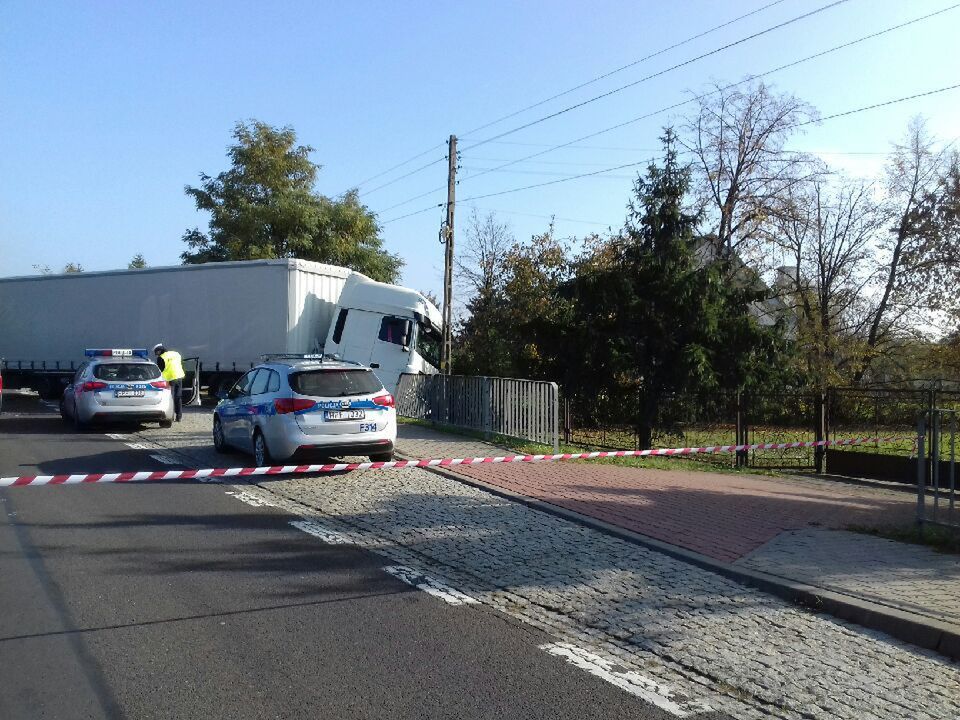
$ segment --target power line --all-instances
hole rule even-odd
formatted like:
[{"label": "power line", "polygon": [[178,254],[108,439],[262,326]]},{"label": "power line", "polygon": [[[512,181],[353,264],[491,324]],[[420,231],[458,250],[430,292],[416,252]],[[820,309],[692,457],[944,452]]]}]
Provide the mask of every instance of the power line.
[{"label": "power line", "polygon": [[445,146],[444,142],[431,147],[427,150],[420,153],[382,172],[372,176],[354,185],[350,186],[352,188],[357,188],[371,181],[379,178],[432,152],[437,149]]},{"label": "power line", "polygon": [[[957,84],[894,99],[832,114],[816,120],[806,121],[789,127],[797,127],[847,116],[887,106],[960,88],[960,83]],[[571,181],[577,179],[593,176],[641,165],[648,161],[620,165],[606,169],[559,179],[466,198],[459,202],[466,203],[491,197],[499,196]],[[436,207],[443,207],[439,204],[383,222],[385,224],[428,211]]]},{"label": "power line", "polygon": [[785,1],[783,0],[776,0],[759,8],[692,36],[641,58],[600,75],[580,84],[484,124],[469,131],[466,135],[480,131],[576,91],[670,51],[747,18],[760,13]]},{"label": "power line", "polygon": [[601,226],[610,227],[612,223],[562,217],[558,216],[516,211],[505,210],[496,208],[482,207],[474,205],[469,205],[473,209],[483,211],[510,215],[514,215],[556,220],[566,222]]},{"label": "power line", "polygon": [[559,116],[625,90],[693,63],[800,21],[850,1],[851,0],[835,0],[830,3],[732,42],[637,80],[557,111],[504,132],[465,148],[465,152],[490,142],[515,133]]},{"label": "power line", "polygon": [[814,123],[847,116],[861,112],[891,105],[923,97],[925,97],[960,88],[960,83],[904,97],[894,99],[847,111],[826,116],[817,120],[806,121],[789,127],[799,127]]},{"label": "power line", "polygon": [[394,184],[399,181],[418,173],[438,163],[447,160],[446,155],[437,159],[404,174],[392,180],[364,192],[359,195],[361,196],[365,196],[384,188]]},{"label": "power line", "polygon": [[663,113],[703,99],[746,83],[796,66],[906,27],[929,19],[960,7],[960,2],[942,9],[855,39],[752,76],[717,89],[670,105],[561,144],[550,146],[546,149],[517,159],[488,170],[472,177],[475,179],[489,172],[493,172],[522,162],[527,161],[599,136]]},{"label": "power line", "polygon": [[[571,93],[672,50],[752,16],[782,3],[786,0],[776,0],[761,7],[694,35],[679,42],[612,70],[543,100],[506,115],[473,129],[471,133],[479,131]],[[358,188],[365,184],[390,173],[428,154],[438,148],[445,146],[441,143],[398,164],[382,172],[370,177],[351,187]],[[396,179],[388,184],[407,177],[435,164],[431,163]],[[369,194],[387,185],[382,185],[363,194]]]},{"label": "power line", "polygon": [[[959,2],[936,11],[857,38],[771,69],[706,93],[661,108],[631,119],[588,134],[567,142],[550,146],[543,150],[480,172],[470,179],[474,180],[488,173],[498,171],[525,161],[531,160],[561,149],[574,146],[585,141],[697,101],[750,82],[825,56],[946,13],[960,7]],[[407,199],[380,211],[385,213],[445,188],[441,186],[432,190]]]}]

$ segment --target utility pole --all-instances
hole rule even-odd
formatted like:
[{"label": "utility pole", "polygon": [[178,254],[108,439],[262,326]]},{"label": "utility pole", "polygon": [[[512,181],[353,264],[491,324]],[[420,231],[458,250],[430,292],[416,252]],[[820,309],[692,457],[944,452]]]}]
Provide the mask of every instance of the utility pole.
[{"label": "utility pole", "polygon": [[454,249],[454,219],[457,161],[457,139],[455,135],[451,135],[449,139],[448,160],[448,195],[446,209],[446,217],[441,233],[441,240],[445,245],[444,274],[443,309],[443,330],[440,373],[450,375],[452,367],[452,284]]}]

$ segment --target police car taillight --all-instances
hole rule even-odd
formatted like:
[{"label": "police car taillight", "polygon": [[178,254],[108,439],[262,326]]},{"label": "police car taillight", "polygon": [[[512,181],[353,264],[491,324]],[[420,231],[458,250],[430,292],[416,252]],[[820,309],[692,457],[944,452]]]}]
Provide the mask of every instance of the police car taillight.
[{"label": "police car taillight", "polygon": [[286,414],[309,409],[314,407],[316,403],[312,400],[297,398],[278,398],[273,401],[277,414]]},{"label": "police car taillight", "polygon": [[373,400],[374,404],[381,406],[388,407],[394,407],[395,403],[394,397],[390,394],[385,394],[385,395],[374,397]]},{"label": "police car taillight", "polygon": [[89,348],[84,350],[84,355],[88,357],[130,357],[137,356],[145,359],[148,357],[147,350],[143,348],[130,349],[114,348]]},{"label": "police car taillight", "polygon": [[107,383],[99,381],[88,381],[83,384],[82,389],[84,392],[100,390],[107,388]]},{"label": "police car taillight", "polygon": [[154,381],[150,383],[151,386],[158,389],[165,389],[169,388],[169,383],[163,379],[158,381]]}]

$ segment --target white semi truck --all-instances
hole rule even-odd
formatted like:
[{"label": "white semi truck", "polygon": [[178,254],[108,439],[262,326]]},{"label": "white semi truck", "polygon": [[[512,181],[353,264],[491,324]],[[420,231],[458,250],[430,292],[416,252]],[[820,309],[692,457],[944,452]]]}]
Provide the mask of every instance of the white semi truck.
[{"label": "white semi truck", "polygon": [[56,398],[83,360],[84,348],[150,348],[159,341],[188,359],[185,395],[207,387],[212,394],[221,391],[266,354],[300,354],[323,353],[371,366],[392,393],[402,373],[434,373],[439,364],[442,324],[440,312],[427,298],[412,289],[376,282],[350,269],[295,259],[213,263],[102,272],[0,278],[0,355],[6,388],[35,388],[46,399]]}]

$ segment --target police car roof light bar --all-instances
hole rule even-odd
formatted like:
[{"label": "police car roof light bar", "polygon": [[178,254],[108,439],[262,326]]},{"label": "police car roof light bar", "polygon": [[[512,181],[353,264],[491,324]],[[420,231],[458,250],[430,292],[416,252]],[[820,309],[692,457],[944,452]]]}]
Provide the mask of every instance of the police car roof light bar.
[{"label": "police car roof light bar", "polygon": [[145,359],[149,358],[146,348],[121,349],[113,348],[88,348],[84,350],[84,355],[91,358],[96,357],[131,357],[136,356]]}]

